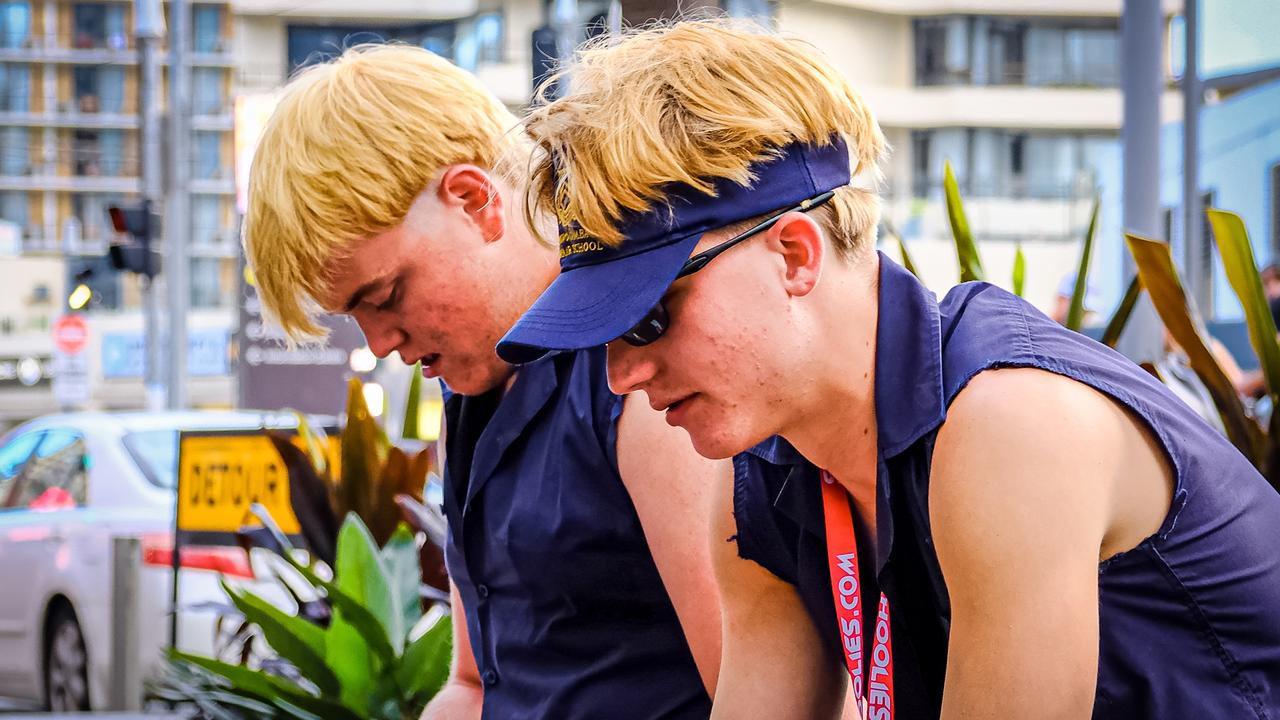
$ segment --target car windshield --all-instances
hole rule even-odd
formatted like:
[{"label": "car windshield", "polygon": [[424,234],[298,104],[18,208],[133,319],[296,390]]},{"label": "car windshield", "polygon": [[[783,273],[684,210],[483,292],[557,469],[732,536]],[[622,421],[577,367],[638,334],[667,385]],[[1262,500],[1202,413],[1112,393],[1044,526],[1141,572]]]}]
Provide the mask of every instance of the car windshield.
[{"label": "car windshield", "polygon": [[179,432],[173,429],[157,429],[131,432],[124,436],[123,443],[137,465],[152,484],[165,489],[175,488]]}]

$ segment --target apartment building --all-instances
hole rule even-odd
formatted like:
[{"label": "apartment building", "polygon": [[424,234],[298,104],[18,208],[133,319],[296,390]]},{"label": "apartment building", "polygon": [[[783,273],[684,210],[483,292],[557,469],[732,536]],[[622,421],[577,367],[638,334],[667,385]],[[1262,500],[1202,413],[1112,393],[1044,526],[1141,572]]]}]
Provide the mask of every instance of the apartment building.
[{"label": "apartment building", "polygon": [[[1095,192],[1102,196],[1102,214],[1091,276],[1108,310],[1122,292],[1121,163],[1120,16],[1123,0],[1084,0],[1068,3],[1031,0],[785,0],[778,5],[777,26],[808,39],[824,49],[875,110],[893,148],[886,170],[886,217],[905,239],[930,287],[941,292],[957,281],[957,267],[942,195],[944,161],[953,165],[990,280],[1009,287],[1016,247],[1020,244],[1027,258],[1025,296],[1043,309],[1051,305],[1059,283],[1075,266]],[[1179,97],[1171,89],[1160,108],[1165,121],[1180,119]],[[1179,11],[1180,3],[1164,2],[1167,15]],[[896,247],[884,249],[896,258]]]},{"label": "apartment building", "polygon": [[[54,255],[66,258],[70,277],[99,265],[111,235],[105,207],[135,195],[140,189],[139,166],[138,62],[132,34],[132,3],[116,1],[6,0],[0,6],[0,216],[17,232],[24,255]],[[226,278],[234,271],[235,248],[230,101],[234,62],[230,49],[231,19],[227,3],[193,5],[192,72],[192,300],[195,307],[215,307],[221,302]],[[128,284],[104,268],[92,276],[98,311],[128,310],[138,303]]]},{"label": "apartment building", "polygon": [[[139,133],[139,63],[133,32],[133,3],[122,0],[3,0],[0,4],[0,289],[0,424],[57,408],[43,376],[8,377],[5,366],[47,367],[52,350],[49,329],[55,317],[65,311],[68,290],[83,281],[93,289],[93,298],[85,311],[90,320],[96,405],[103,407],[141,406],[141,298],[137,278],[113,272],[105,258],[112,233],[105,209],[111,204],[136,199],[140,188]],[[191,5],[191,230],[190,293],[195,327],[230,323],[238,251],[234,197],[231,101],[235,62],[231,49],[233,24],[229,4],[218,1]],[[192,396],[200,403],[221,404],[230,393],[227,373],[225,357],[218,372],[208,370],[193,382]],[[162,50],[162,84],[168,83],[167,48]],[[220,353],[226,356],[228,341],[222,340]]]}]

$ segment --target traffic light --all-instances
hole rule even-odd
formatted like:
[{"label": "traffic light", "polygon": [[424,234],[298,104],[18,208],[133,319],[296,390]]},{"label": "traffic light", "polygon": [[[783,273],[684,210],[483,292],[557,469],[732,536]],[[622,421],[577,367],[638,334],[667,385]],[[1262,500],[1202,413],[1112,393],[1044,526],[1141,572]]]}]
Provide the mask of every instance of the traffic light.
[{"label": "traffic light", "polygon": [[129,241],[122,244],[112,244],[109,249],[109,255],[112,266],[116,269],[139,273],[153,279],[160,271],[160,258],[158,253],[152,249],[153,239],[160,234],[160,218],[158,213],[152,211],[150,201],[144,200],[136,204],[127,206],[108,206],[108,212],[115,232],[129,236]]}]

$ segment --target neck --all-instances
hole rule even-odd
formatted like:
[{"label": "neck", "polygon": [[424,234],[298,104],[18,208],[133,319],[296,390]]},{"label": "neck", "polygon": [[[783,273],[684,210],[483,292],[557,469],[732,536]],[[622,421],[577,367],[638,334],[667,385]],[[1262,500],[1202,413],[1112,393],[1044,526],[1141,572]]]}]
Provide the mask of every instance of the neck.
[{"label": "neck", "polygon": [[873,254],[871,261],[854,261],[853,266],[828,275],[824,272],[821,319],[809,348],[810,388],[780,434],[811,462],[827,471],[848,490],[863,519],[874,525],[877,445],[875,398],[875,356],[878,313],[878,256]]}]

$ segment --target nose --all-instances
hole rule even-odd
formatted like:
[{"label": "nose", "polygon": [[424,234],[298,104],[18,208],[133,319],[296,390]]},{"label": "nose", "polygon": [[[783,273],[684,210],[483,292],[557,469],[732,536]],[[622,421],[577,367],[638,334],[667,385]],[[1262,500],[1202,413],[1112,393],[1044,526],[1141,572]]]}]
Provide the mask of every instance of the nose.
[{"label": "nose", "polygon": [[355,318],[363,333],[370,350],[379,358],[385,358],[404,343],[406,337],[403,331],[398,328],[396,324],[369,314],[363,314]]},{"label": "nose", "polygon": [[615,340],[607,345],[607,372],[610,389],[616,394],[623,395],[642,389],[653,379],[656,369],[656,356],[651,348],[633,346],[621,340]]}]

